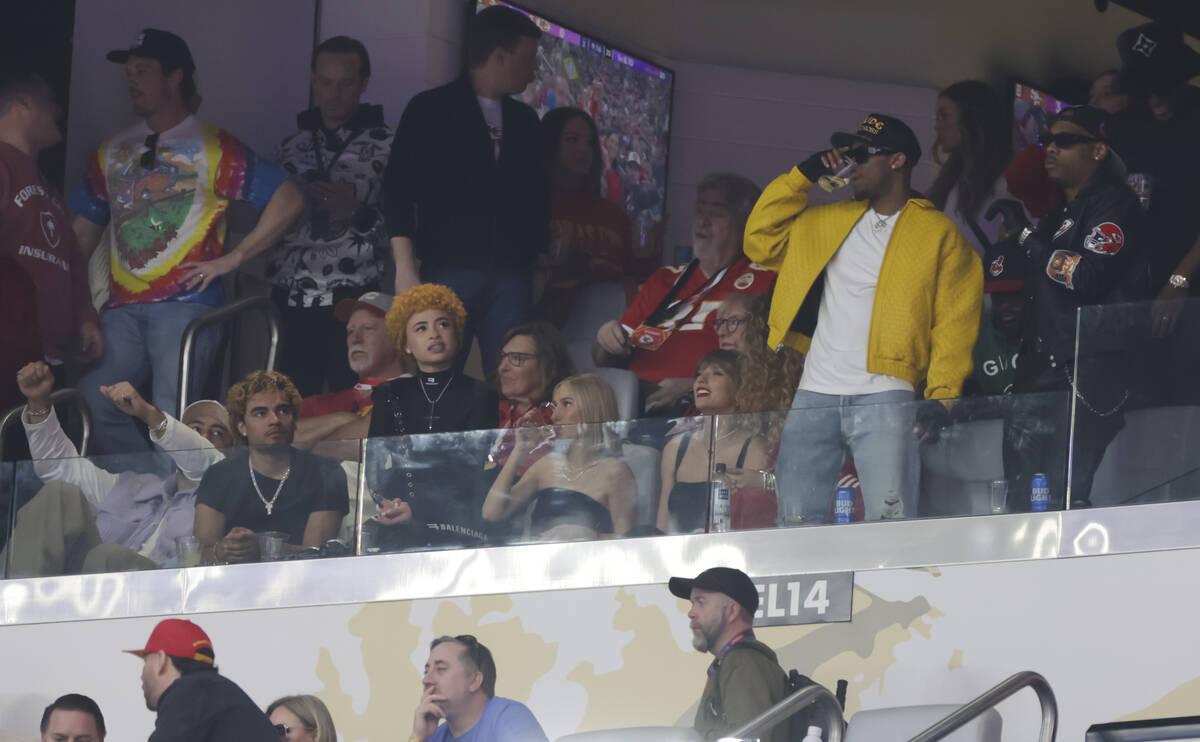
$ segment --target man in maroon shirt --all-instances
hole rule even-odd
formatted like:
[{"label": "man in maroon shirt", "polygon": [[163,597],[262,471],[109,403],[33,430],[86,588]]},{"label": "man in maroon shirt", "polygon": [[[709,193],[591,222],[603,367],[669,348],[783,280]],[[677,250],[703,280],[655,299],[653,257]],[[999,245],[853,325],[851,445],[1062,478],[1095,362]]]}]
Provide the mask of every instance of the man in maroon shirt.
[{"label": "man in maroon shirt", "polygon": [[[87,282],[86,263],[78,246],[62,198],[38,172],[37,157],[42,150],[59,142],[62,137],[57,124],[60,112],[48,84],[28,70],[10,69],[0,72],[0,258],[8,258],[21,267],[36,288],[36,306],[43,358],[55,368],[60,384],[62,362],[80,350],[92,359],[101,356],[103,341]],[[15,322],[18,308],[9,306],[10,298],[3,297],[1,323]]]}]

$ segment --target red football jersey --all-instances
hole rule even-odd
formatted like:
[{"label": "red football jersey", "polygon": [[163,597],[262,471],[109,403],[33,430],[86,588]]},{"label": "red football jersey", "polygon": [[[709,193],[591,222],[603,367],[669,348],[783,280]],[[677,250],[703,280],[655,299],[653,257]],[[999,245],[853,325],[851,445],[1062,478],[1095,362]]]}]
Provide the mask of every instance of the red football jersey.
[{"label": "red football jersey", "polygon": [[[676,294],[677,304],[669,317],[656,326],[672,332],[657,350],[635,349],[629,368],[646,381],[657,383],[667,378],[692,377],[696,364],[704,354],[719,347],[714,326],[717,308],[727,296],[738,293],[760,295],[770,293],[776,279],[776,274],[751,262],[743,254],[726,272],[719,282],[704,293],[696,295],[711,279],[696,269]],[[628,334],[632,334],[663,300],[687,268],[686,264],[661,268],[650,276],[620,321]]]}]

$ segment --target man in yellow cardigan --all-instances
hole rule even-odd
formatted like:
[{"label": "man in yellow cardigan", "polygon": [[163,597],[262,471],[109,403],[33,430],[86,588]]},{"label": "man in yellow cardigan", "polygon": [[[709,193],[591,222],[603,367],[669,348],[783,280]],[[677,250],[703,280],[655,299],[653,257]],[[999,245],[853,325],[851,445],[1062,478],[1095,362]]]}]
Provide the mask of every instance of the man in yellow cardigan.
[{"label": "man in yellow cardigan", "polygon": [[[779,274],[770,312],[769,346],[777,349],[785,343],[806,354],[806,364],[784,432],[777,468],[781,512],[792,512],[798,502],[805,523],[829,521],[838,478],[847,448],[852,453],[862,486],[866,520],[916,516],[919,465],[916,444],[925,434],[917,424],[919,399],[947,400],[958,396],[963,380],[970,372],[982,305],[982,266],[958,228],[929,201],[911,189],[911,176],[922,150],[912,130],[897,118],[872,113],[854,133],[833,134],[831,151],[818,153],[775,180],[763,192],[747,223],[744,246],[747,257]],[[855,198],[825,205],[809,205],[809,188],[822,177],[849,166],[848,179]]]}]

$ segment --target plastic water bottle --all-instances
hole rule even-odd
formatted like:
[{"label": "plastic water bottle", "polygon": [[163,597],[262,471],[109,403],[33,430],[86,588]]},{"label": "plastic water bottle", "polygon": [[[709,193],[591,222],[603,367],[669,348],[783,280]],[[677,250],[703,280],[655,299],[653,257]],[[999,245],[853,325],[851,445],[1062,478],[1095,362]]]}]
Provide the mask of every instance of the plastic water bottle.
[{"label": "plastic water bottle", "polygon": [[822,742],[821,732],[822,734],[822,728],[818,726],[809,726],[806,734],[802,741],[803,742]]},{"label": "plastic water bottle", "polygon": [[1044,473],[1035,473],[1031,480],[1031,489],[1030,500],[1032,512],[1044,512],[1048,510],[1050,492],[1047,479]]},{"label": "plastic water bottle", "polygon": [[835,524],[847,524],[852,522],[855,508],[855,490],[851,487],[838,487],[836,493],[836,497],[834,507]]},{"label": "plastic water bottle", "polygon": [[711,483],[711,525],[710,532],[720,533],[729,532],[731,523],[730,511],[731,495],[726,475],[726,464],[718,463],[715,468],[715,477]]}]

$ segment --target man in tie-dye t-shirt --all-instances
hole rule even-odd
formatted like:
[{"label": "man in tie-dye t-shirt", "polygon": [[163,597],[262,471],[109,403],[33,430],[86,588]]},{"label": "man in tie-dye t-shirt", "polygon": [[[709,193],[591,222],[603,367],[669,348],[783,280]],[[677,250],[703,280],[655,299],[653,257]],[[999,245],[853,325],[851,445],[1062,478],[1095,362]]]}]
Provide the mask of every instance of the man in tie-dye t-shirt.
[{"label": "man in tie-dye t-shirt", "polygon": [[[187,323],[225,301],[219,278],[276,241],[303,208],[303,196],[278,167],[262,159],[226,130],[198,121],[187,105],[195,95],[194,64],[186,43],[173,33],[145,28],[130,49],[110,52],[107,60],[122,64],[134,111],[143,121],[104,141],[91,159],[86,174],[71,201],[75,230],[86,253],[92,250],[107,225],[111,264],[110,298],[101,319],[106,347],[102,362],[79,383],[95,414],[99,453],[146,450],[146,444],[129,420],[98,389],[125,378],[139,385],[151,380],[153,404],[163,410],[177,409],[180,342]],[[258,224],[233,251],[224,251],[226,208],[234,200],[249,201],[260,214]],[[204,379],[215,353],[220,331],[212,327],[196,336],[195,379]]]}]

